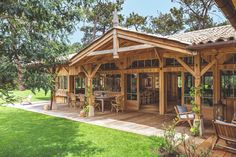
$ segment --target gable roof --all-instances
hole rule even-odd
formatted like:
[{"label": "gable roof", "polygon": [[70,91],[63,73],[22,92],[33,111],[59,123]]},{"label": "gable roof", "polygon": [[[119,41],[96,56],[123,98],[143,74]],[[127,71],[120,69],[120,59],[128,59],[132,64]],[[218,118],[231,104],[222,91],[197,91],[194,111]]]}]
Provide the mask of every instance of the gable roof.
[{"label": "gable roof", "polygon": [[211,43],[216,42],[225,41],[236,40],[236,30],[230,25],[224,25],[226,26],[222,26],[205,29],[194,31],[182,33],[171,35],[167,37],[177,39],[183,42],[188,42],[192,44],[192,45],[203,44]]},{"label": "gable roof", "polygon": [[123,38],[127,35],[128,40],[132,41],[137,39],[137,42],[141,41],[145,42],[142,44],[147,44],[165,49],[177,51],[177,52],[190,54],[192,53],[188,50],[186,48],[187,45],[191,44],[191,43],[173,38],[169,38],[164,36],[151,34],[136,31],[120,27],[114,27],[101,36],[95,40],[90,44],[83,49],[79,51],[76,55],[71,58],[71,65],[75,64],[77,62],[81,59],[87,56],[94,51],[95,51],[100,47],[98,46],[113,39],[113,35],[114,31],[116,31],[118,35],[119,38]]}]

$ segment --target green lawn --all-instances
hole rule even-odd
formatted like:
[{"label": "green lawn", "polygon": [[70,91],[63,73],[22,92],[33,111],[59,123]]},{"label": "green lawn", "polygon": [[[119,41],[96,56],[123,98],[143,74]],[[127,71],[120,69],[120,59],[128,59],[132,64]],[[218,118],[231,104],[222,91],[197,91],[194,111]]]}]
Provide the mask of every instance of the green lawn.
[{"label": "green lawn", "polygon": [[[37,91],[36,92],[34,95],[30,90],[21,91],[17,90],[13,91],[12,90],[13,95],[17,97],[24,98],[31,94],[32,96],[33,94],[32,101],[38,101],[49,100],[50,98],[50,92],[46,93],[48,94],[46,96],[45,93],[43,90]],[[4,102],[1,98],[0,100],[0,104],[3,104]],[[18,102],[21,100],[19,99],[18,98],[16,102]]]},{"label": "green lawn", "polygon": [[152,138],[134,134],[91,125],[72,121],[60,118],[53,117],[7,107],[0,107],[0,157],[65,157],[83,156],[100,157],[142,157],[157,156],[153,152],[153,148],[156,148],[162,140],[159,138]]}]

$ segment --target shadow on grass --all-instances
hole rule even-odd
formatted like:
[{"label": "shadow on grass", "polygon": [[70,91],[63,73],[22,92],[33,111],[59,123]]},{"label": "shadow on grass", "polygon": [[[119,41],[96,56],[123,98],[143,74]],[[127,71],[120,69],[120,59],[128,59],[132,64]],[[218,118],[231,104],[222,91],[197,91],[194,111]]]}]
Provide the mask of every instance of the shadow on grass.
[{"label": "shadow on grass", "polygon": [[36,100],[50,100],[50,97],[35,97]]},{"label": "shadow on grass", "polygon": [[40,157],[50,157],[57,156],[55,157],[70,156],[90,156],[101,153],[103,149],[96,146],[93,142],[86,139],[85,130],[81,131],[80,125],[82,124],[58,118],[46,116],[28,112],[24,112],[20,110],[15,110],[3,107],[0,107],[0,144],[0,156],[7,157],[31,157],[35,156]]}]

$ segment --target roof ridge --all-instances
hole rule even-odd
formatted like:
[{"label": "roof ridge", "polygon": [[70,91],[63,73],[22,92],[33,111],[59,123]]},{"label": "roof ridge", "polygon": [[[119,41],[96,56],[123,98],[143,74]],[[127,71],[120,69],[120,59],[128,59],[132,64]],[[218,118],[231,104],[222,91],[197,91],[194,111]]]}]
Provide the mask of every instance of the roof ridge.
[{"label": "roof ridge", "polygon": [[214,29],[216,28],[219,29],[223,27],[228,27],[233,28],[229,23],[228,25],[218,26],[216,26],[209,28],[202,29],[190,31],[188,32],[183,32],[170,35],[165,36],[168,37],[184,34],[191,33],[201,32]]}]

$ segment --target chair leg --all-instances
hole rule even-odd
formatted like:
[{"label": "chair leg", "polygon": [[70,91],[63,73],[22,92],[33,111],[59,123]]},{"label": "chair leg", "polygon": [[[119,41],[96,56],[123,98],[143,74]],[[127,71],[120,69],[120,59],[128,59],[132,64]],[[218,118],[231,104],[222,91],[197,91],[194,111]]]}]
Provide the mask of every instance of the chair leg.
[{"label": "chair leg", "polygon": [[175,125],[178,125],[181,121],[180,122],[179,118],[177,122],[175,122]]},{"label": "chair leg", "polygon": [[219,140],[219,138],[217,136],[216,138],[213,142],[212,147],[212,151],[215,147],[215,146]]},{"label": "chair leg", "polygon": [[191,120],[188,120],[188,124],[189,124],[191,128],[192,126]]}]

